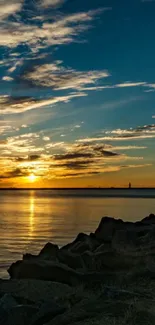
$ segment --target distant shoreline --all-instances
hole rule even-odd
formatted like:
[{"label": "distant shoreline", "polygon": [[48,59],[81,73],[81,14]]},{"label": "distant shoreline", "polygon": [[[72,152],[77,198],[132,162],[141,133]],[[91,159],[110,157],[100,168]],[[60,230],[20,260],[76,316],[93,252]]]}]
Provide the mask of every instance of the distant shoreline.
[{"label": "distant shoreline", "polygon": [[121,187],[110,187],[106,188],[104,187],[100,187],[94,188],[96,187],[81,188],[77,187],[79,188],[0,188],[0,191],[9,190],[15,191],[18,190],[30,190],[28,191],[35,190],[59,190],[57,191],[64,190],[85,190],[89,191],[96,190],[100,191],[101,190],[112,190],[110,191],[117,190],[123,190],[127,191],[138,190],[155,190],[155,187],[134,187],[130,188],[126,187],[125,188]]}]

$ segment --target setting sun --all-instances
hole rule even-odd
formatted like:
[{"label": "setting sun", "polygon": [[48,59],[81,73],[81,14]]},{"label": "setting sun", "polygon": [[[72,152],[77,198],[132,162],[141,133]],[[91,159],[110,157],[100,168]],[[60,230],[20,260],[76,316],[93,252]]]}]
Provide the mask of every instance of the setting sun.
[{"label": "setting sun", "polygon": [[34,182],[35,181],[37,177],[33,174],[32,174],[28,176],[30,182]]}]

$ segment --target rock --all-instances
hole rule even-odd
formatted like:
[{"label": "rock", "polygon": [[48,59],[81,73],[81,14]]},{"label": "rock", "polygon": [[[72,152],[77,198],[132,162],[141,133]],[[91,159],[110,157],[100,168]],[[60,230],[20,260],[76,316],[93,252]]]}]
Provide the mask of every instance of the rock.
[{"label": "rock", "polygon": [[95,232],[95,235],[97,239],[98,240],[105,243],[109,243],[111,242],[113,237],[116,230],[121,229],[124,227],[124,223],[121,219],[115,220],[117,219],[107,217],[103,217],[98,227]]},{"label": "rock", "polygon": [[41,280],[52,281],[68,284],[72,286],[77,285],[79,282],[81,276],[80,272],[78,272],[70,268],[63,264],[58,263],[49,261],[38,260],[22,261],[23,260],[15,262],[11,265],[8,271],[9,274],[12,279],[37,279]]},{"label": "rock", "polygon": [[67,250],[59,250],[58,255],[58,260],[59,262],[64,264],[71,268],[75,269],[76,270],[81,270],[85,267],[84,266],[83,260],[81,256],[77,254],[75,254]]},{"label": "rock", "polygon": [[94,261],[93,257],[94,255],[93,253],[89,251],[85,251],[81,256],[81,257],[83,260],[84,268],[88,271],[93,270]]},{"label": "rock", "polygon": [[11,309],[10,309],[7,315],[7,323],[6,321],[5,325],[26,325],[30,324],[32,318],[39,310],[36,306],[24,305],[20,305],[15,307]]},{"label": "rock", "polygon": [[7,314],[6,310],[4,310],[1,306],[0,308],[0,325],[6,325],[7,319]]},{"label": "rock", "polygon": [[123,249],[123,251],[127,248],[135,247],[138,243],[138,232],[136,231],[125,229],[121,230],[117,230],[114,234],[114,235],[112,239],[112,245],[113,249],[118,249],[116,250],[122,251]]},{"label": "rock", "polygon": [[135,245],[139,245],[140,243],[140,239],[145,236],[149,233],[153,225],[155,225],[155,217],[152,213],[149,217],[145,218],[141,221],[135,222],[136,223],[130,222],[124,222],[120,219],[116,219],[107,217],[103,217],[98,227],[95,232],[96,239],[103,243],[109,243],[109,246],[113,240],[113,245],[114,247],[114,242],[118,245],[122,246],[120,245],[124,244],[126,246]]},{"label": "rock", "polygon": [[127,324],[132,325],[154,325],[155,323],[155,317],[154,313],[152,313],[146,310],[139,310],[135,311],[135,309],[129,316],[127,320]]},{"label": "rock", "polygon": [[12,308],[18,305],[18,304],[14,297],[9,293],[5,293],[1,299],[0,300],[0,308],[2,308],[7,311],[8,310],[11,308]]},{"label": "rock", "polygon": [[111,243],[109,244],[104,244],[106,243],[99,245],[95,251],[94,253],[97,253],[109,251],[111,248]]},{"label": "rock", "polygon": [[47,243],[43,248],[38,255],[34,255],[27,253],[23,255],[23,260],[47,260],[56,261],[57,259],[57,255],[59,251],[59,247],[58,246],[51,243]]},{"label": "rock", "polygon": [[65,284],[48,281],[37,280],[33,279],[13,279],[11,280],[1,280],[0,283],[0,294],[4,295],[6,293],[13,295],[19,304],[23,304],[24,300],[26,303],[26,301],[30,304],[39,304],[44,302],[53,300],[54,297],[64,299],[69,295],[72,294],[73,290],[72,288]]},{"label": "rock", "polygon": [[31,260],[38,259],[38,255],[34,255],[27,253],[23,255],[23,260]]},{"label": "rock", "polygon": [[49,260],[54,257],[56,257],[59,250],[59,249],[58,245],[55,245],[51,243],[47,243],[40,252],[38,256],[39,257],[43,259],[45,259]]},{"label": "rock", "polygon": [[154,224],[155,224],[155,215],[154,214],[150,214],[150,215],[146,217],[139,222],[141,224],[150,224],[148,225],[152,224],[151,225]]},{"label": "rock", "polygon": [[107,270],[116,271],[126,269],[133,266],[133,262],[134,262],[132,258],[122,254],[120,254],[114,250],[109,250],[111,251],[103,252],[102,254],[102,252],[94,254],[94,267],[96,270],[97,271],[102,271]]},{"label": "rock", "polygon": [[50,302],[42,304],[40,308],[38,313],[34,315],[34,316],[31,321],[30,325],[40,325],[44,324],[49,321],[56,316],[61,314],[65,312],[66,310],[66,308],[62,306],[59,306],[56,302],[52,301],[50,301]]},{"label": "rock", "polygon": [[[126,314],[127,310],[129,307],[128,303],[119,301],[104,301],[104,299],[100,299],[99,300],[97,296],[92,296],[92,294],[91,293],[89,298],[83,300],[65,313],[61,315],[59,315],[45,325],[71,325],[75,323],[80,324],[81,321],[84,325],[84,321],[88,320],[88,324],[92,324],[91,320],[95,318],[95,317],[98,318],[100,314],[101,315],[117,317],[123,316]],[[108,325],[107,321],[105,324]]]},{"label": "rock", "polygon": [[74,244],[74,246],[69,250],[72,252],[77,254],[81,254],[86,251],[90,249],[89,243],[84,241],[85,242],[78,242]]},{"label": "rock", "polygon": [[94,251],[97,247],[99,244],[99,242],[97,240],[95,235],[91,233],[90,235],[85,234],[83,233],[79,233],[79,234],[73,242],[66,245],[61,248],[61,250],[66,250],[66,249],[71,251],[71,252],[80,254],[87,250]]},{"label": "rock", "polygon": [[88,236],[89,235],[87,235],[83,233],[79,233],[75,240],[73,242],[69,243],[68,244],[63,246],[61,249],[61,250],[65,250],[63,249],[67,250],[71,250],[74,246],[75,243],[76,245],[76,243],[85,241]]}]

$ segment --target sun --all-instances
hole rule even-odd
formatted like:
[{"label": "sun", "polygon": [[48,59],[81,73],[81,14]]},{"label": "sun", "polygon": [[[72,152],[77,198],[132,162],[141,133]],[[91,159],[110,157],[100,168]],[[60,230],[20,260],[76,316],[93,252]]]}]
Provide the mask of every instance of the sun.
[{"label": "sun", "polygon": [[28,176],[30,182],[34,182],[37,178],[34,174],[32,174]]}]

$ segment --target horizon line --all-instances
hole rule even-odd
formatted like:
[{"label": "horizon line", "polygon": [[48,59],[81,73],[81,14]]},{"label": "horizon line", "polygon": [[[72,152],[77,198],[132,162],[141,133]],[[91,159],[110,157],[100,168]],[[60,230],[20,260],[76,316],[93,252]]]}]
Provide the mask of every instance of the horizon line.
[{"label": "horizon line", "polygon": [[141,190],[141,189],[145,190],[146,189],[154,189],[155,191],[155,187],[130,187],[132,188],[126,187],[61,187],[63,188],[59,187],[39,187],[35,188],[26,187],[22,188],[18,187],[0,187],[0,191],[3,190],[121,190],[119,189],[126,190],[132,190],[137,189]]}]

